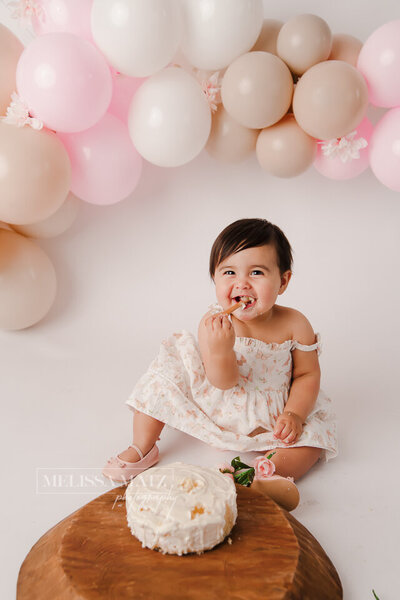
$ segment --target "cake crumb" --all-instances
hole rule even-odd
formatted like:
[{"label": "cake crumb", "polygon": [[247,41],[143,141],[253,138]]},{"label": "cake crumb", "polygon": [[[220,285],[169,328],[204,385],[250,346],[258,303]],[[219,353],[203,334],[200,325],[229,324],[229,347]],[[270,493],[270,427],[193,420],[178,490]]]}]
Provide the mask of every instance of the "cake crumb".
[{"label": "cake crumb", "polygon": [[186,477],[179,483],[179,487],[184,490],[184,491],[189,492],[196,487],[197,487],[197,482],[191,478],[190,477]]},{"label": "cake crumb", "polygon": [[233,543],[231,538],[229,536],[227,541],[229,545],[230,544],[231,545]]},{"label": "cake crumb", "polygon": [[204,482],[200,481],[202,480],[197,480],[190,477],[186,477],[180,481],[178,485],[178,487],[185,491],[187,493],[191,493],[194,491],[192,490],[197,491],[197,488],[201,488],[204,487]]},{"label": "cake crumb", "polygon": [[204,512],[204,507],[200,505],[199,507],[197,504],[191,512],[191,520],[193,520],[195,518],[196,514],[203,514]]}]

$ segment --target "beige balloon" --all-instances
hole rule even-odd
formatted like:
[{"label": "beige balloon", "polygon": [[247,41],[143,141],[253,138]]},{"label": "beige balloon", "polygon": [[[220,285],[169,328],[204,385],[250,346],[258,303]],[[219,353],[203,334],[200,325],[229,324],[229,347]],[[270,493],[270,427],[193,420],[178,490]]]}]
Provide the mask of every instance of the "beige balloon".
[{"label": "beige balloon", "polygon": [[28,126],[20,127],[2,122],[0,124],[0,219],[11,224],[23,224],[34,223],[45,219],[57,210],[65,200],[70,188],[71,174],[71,168],[68,155],[62,143],[54,133],[44,129],[37,131]]},{"label": "beige balloon", "polygon": [[56,293],[56,276],[54,268],[50,260],[43,250],[32,241],[14,232],[0,229],[0,328],[7,330],[17,330],[26,328],[40,321],[48,312],[54,301]]},{"label": "beige balloon", "polygon": [[11,102],[11,95],[16,89],[16,70],[18,61],[24,47],[18,38],[6,27],[0,23],[0,115],[5,115],[7,108]]},{"label": "beige balloon", "polygon": [[71,191],[66,199],[58,210],[46,219],[37,223],[26,225],[12,225],[12,229],[18,233],[29,237],[38,238],[51,238],[60,235],[69,229],[74,222],[78,213],[81,202]]},{"label": "beige balloon", "polygon": [[331,53],[328,60],[339,60],[344,61],[356,67],[359,54],[363,44],[359,39],[347,34],[334,34]]},{"label": "beige balloon", "polygon": [[293,101],[293,111],[297,122],[304,131],[313,137],[323,140],[327,140],[347,135],[357,127],[365,115],[368,104],[368,91],[366,83],[360,72],[346,62],[340,61],[326,61],[314,66],[305,73],[297,83]]},{"label": "beige balloon", "polygon": [[278,123],[261,131],[257,139],[256,154],[260,166],[269,173],[275,176],[286,178],[297,176],[309,168],[312,164],[316,155],[317,147],[316,141],[305,133],[298,125],[292,115],[287,115]]},{"label": "beige balloon", "polygon": [[280,30],[284,22],[273,19],[265,19],[259,36],[256,43],[252,49],[252,51],[262,51],[271,53],[277,56],[277,41],[278,35]]},{"label": "beige balloon", "polygon": [[330,54],[332,45],[332,36],[331,31],[327,23],[318,16],[310,14],[303,14],[295,17],[283,25],[278,35],[277,44],[277,51],[278,55],[289,67],[291,71],[297,75],[301,75],[312,66],[322,61],[327,60]]},{"label": "beige balloon", "polygon": [[293,92],[293,82],[291,74],[288,68],[281,59],[270,53],[258,51],[244,54],[235,60],[228,68],[223,78],[221,88],[221,96],[224,107],[233,119],[245,127],[259,129],[272,125],[281,119],[286,113],[291,103]]},{"label": "beige balloon", "polygon": [[258,134],[258,130],[246,128],[232,119],[222,105],[214,114],[212,118],[212,125],[210,135],[206,147],[207,152],[214,158],[222,162],[231,163],[237,163],[246,159],[254,152]]}]

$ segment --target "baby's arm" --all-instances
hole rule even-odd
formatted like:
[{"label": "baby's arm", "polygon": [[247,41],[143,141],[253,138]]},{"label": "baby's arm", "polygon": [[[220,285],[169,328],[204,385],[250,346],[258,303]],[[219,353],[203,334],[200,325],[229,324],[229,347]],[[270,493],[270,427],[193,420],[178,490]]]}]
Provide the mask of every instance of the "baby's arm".
[{"label": "baby's arm", "polygon": [[235,341],[235,335],[233,327],[228,317],[225,314],[223,317],[207,313],[200,322],[198,333],[199,346],[206,374],[209,381],[213,386],[223,390],[232,388],[238,383],[239,373],[236,356],[233,348]]},{"label": "baby's arm", "polygon": [[[288,444],[294,443],[301,435],[304,422],[314,407],[320,387],[320,370],[317,351],[310,351],[294,350],[292,354],[293,362],[292,381],[288,399],[283,412],[278,418],[274,430],[274,436]],[[315,344],[315,334],[309,322],[304,315],[297,311],[293,311],[292,337],[301,344],[310,345]]]}]

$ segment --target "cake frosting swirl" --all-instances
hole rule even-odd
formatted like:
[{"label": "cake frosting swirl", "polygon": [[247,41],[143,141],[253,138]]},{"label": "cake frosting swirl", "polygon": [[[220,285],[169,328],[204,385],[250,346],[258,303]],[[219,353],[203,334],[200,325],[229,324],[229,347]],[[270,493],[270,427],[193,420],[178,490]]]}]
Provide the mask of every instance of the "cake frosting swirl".
[{"label": "cake frosting swirl", "polygon": [[126,496],[127,521],[133,535],[141,541],[143,547],[159,550],[164,553],[183,555],[190,552],[202,553],[223,541],[230,532],[236,521],[237,515],[236,490],[233,480],[216,469],[176,462],[164,466],[153,467],[139,474],[127,487]]}]

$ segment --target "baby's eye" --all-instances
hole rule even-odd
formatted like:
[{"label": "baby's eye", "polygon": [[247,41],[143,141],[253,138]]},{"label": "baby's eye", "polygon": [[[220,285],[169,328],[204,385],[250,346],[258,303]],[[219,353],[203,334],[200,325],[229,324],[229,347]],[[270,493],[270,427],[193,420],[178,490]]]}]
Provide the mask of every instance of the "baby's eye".
[{"label": "baby's eye", "polygon": [[256,269],[255,269],[251,271],[251,275],[262,275],[264,274],[263,271]]},{"label": "baby's eye", "polygon": [[234,271],[232,270],[227,270],[222,273],[225,275],[230,275],[234,274]]}]

